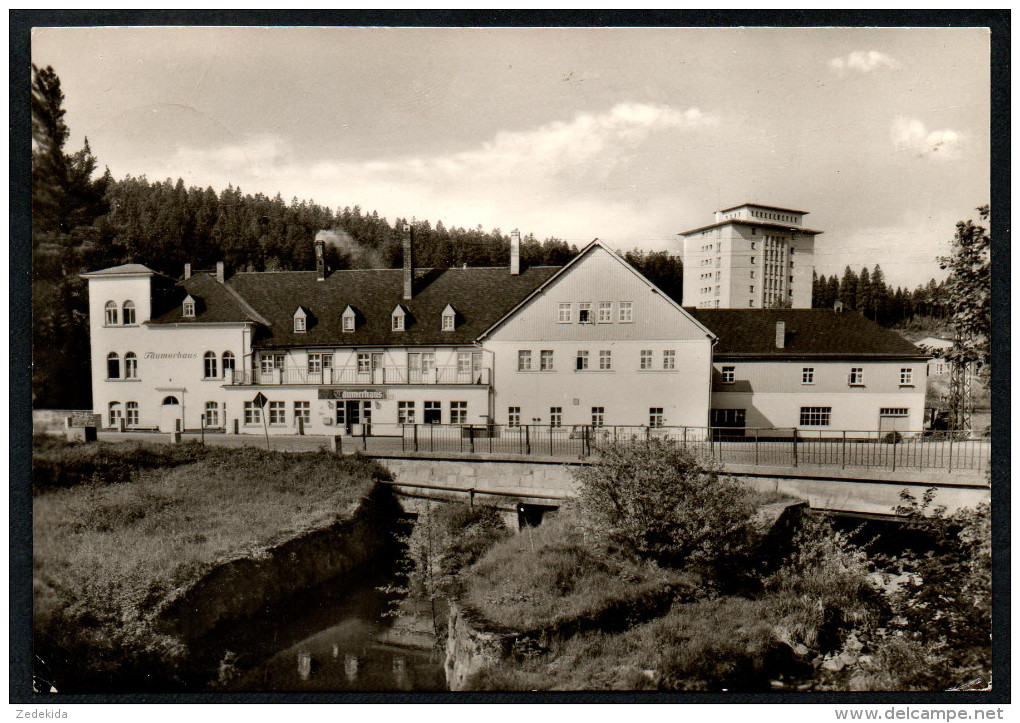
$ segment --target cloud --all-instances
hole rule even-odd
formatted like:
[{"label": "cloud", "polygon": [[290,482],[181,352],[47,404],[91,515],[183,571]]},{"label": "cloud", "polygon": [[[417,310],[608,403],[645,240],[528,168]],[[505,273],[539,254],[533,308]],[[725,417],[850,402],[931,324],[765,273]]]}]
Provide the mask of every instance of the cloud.
[{"label": "cloud", "polygon": [[838,57],[829,61],[829,68],[841,76],[851,71],[855,71],[866,74],[880,68],[897,69],[901,67],[900,62],[891,56],[879,51],[873,50],[869,51],[854,51],[843,57]]},{"label": "cloud", "polygon": [[[442,219],[449,225],[521,226],[550,236],[593,237],[634,213],[629,199],[619,189],[620,179],[640,172],[659,144],[677,142],[674,134],[686,134],[718,124],[714,117],[696,108],[679,109],[664,104],[620,103],[600,113],[586,113],[522,130],[501,131],[476,146],[447,154],[378,157],[364,162],[326,156],[311,160],[300,160],[291,143],[278,135],[261,135],[211,147],[180,147],[164,160],[165,169],[154,176],[184,177],[186,183],[223,189],[229,183],[244,190],[315,200],[332,205],[360,204],[394,220],[397,216]],[[634,233],[652,233],[651,217],[636,219]]]},{"label": "cloud", "polygon": [[896,151],[907,151],[919,158],[928,158],[945,161],[960,159],[965,138],[962,133],[949,129],[928,131],[921,120],[902,117],[893,118],[891,129],[891,137]]}]

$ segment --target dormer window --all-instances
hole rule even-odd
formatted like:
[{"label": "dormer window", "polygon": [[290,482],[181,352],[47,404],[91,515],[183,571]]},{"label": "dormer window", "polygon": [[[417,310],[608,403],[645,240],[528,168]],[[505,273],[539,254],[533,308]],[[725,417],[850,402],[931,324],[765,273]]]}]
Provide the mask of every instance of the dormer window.
[{"label": "dormer window", "polygon": [[442,331],[454,331],[456,327],[456,311],[449,303],[445,308],[442,315]]},{"label": "dormer window", "polygon": [[307,329],[307,312],[302,307],[298,307],[293,316],[293,328],[295,333],[304,333]]},{"label": "dormer window", "polygon": [[348,305],[342,315],[342,332],[355,332],[355,310],[349,305]]},{"label": "dormer window", "polygon": [[405,320],[406,312],[399,304],[393,311],[391,315],[391,331],[405,331]]},{"label": "dormer window", "polygon": [[189,295],[183,300],[182,311],[182,315],[186,318],[195,318],[196,314],[196,304],[194,298]]},{"label": "dormer window", "polygon": [[116,303],[112,300],[105,303],[105,325],[118,325],[118,309]]}]

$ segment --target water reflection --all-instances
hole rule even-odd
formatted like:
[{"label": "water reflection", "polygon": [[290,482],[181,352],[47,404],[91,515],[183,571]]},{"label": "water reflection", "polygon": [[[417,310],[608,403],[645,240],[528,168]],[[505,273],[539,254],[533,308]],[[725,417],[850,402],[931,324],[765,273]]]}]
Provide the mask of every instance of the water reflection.
[{"label": "water reflection", "polygon": [[223,631],[215,642],[217,649],[236,652],[240,674],[219,689],[239,691],[290,692],[309,691],[437,691],[446,689],[441,659],[432,652],[379,643],[377,637],[389,627],[391,619],[383,615],[394,598],[375,589],[389,582],[386,566],[377,565],[302,593],[285,605],[266,610],[228,631]]}]

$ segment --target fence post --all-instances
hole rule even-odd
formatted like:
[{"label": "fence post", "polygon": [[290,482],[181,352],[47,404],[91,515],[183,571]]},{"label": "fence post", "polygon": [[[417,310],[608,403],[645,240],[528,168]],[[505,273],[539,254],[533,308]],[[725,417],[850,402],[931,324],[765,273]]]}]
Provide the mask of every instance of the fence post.
[{"label": "fence post", "polygon": [[953,439],[952,432],[950,432],[949,441],[949,452],[948,471],[952,473],[952,461],[953,443]]},{"label": "fence post", "polygon": [[843,430],[842,433],[841,458],[841,469],[845,469],[846,443],[846,430]]},{"label": "fence post", "polygon": [[582,457],[587,457],[590,452],[590,445],[588,437],[588,426],[584,425],[582,428]]},{"label": "fence post", "polygon": [[794,467],[798,467],[798,429],[794,427],[793,434],[793,447]]},{"label": "fence post", "polygon": [[757,466],[759,463],[759,430],[755,427],[755,465]]},{"label": "fence post", "polygon": [[472,424],[468,428],[469,432],[470,448],[470,453],[474,453],[475,449],[474,444],[474,428]]},{"label": "fence post", "polygon": [[530,437],[530,425],[525,425],[525,434],[526,454],[529,455],[531,454]]},{"label": "fence post", "polygon": [[206,419],[204,411],[200,416],[201,442],[204,446],[204,439],[205,423]]},{"label": "fence post", "polygon": [[434,453],[434,434],[435,424],[429,426],[430,430],[430,447],[429,451]]},{"label": "fence post", "polygon": [[553,444],[553,428],[550,423],[549,430],[549,453],[551,457],[554,453]]},{"label": "fence post", "polygon": [[367,424],[362,423],[362,450],[367,452]]},{"label": "fence post", "polygon": [[475,488],[472,487],[468,489],[469,504],[469,508],[474,509],[474,502]]},{"label": "fence post", "polygon": [[686,449],[687,443],[687,428],[685,425],[683,428],[682,440],[682,444]]},{"label": "fence post", "polygon": [[897,441],[898,434],[894,429],[893,433],[892,454],[892,471],[895,471],[896,467],[896,463]]},{"label": "fence post", "polygon": [[646,446],[650,447],[650,426],[645,427]]},{"label": "fence post", "polygon": [[415,452],[419,452],[418,437],[418,425],[414,423],[413,428],[413,448]]}]

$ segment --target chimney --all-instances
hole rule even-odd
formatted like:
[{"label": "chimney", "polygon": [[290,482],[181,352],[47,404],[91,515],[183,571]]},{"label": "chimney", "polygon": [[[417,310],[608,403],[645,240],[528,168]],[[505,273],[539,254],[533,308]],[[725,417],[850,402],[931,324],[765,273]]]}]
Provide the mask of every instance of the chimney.
[{"label": "chimney", "polygon": [[715,222],[717,223],[721,221],[722,219],[722,212],[720,211],[715,211]]},{"label": "chimney", "polygon": [[184,279],[186,280],[191,278],[192,272],[191,263],[184,263]]},{"label": "chimney", "polygon": [[316,264],[317,280],[324,281],[325,277],[325,263],[324,259],[325,245],[325,241],[323,237],[326,232],[320,231],[316,236],[314,240],[314,251]]},{"label": "chimney", "polygon": [[413,253],[413,233],[410,224],[403,224],[403,300],[411,300],[413,295],[413,284],[415,271]]},{"label": "chimney", "polygon": [[520,254],[521,240],[519,230],[513,230],[510,235],[510,275],[520,275]]},{"label": "chimney", "polygon": [[781,349],[785,348],[785,337],[786,333],[784,321],[777,321],[775,331],[775,344],[777,349]]},{"label": "chimney", "polygon": [[225,283],[225,266],[223,261],[217,261],[216,264],[216,279],[221,283]]},{"label": "chimney", "polygon": [[836,299],[834,305],[834,313],[842,313],[843,309],[843,303],[840,299]]}]

